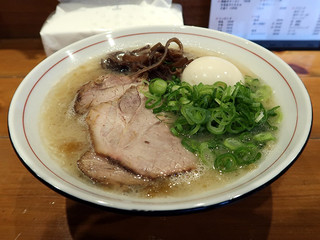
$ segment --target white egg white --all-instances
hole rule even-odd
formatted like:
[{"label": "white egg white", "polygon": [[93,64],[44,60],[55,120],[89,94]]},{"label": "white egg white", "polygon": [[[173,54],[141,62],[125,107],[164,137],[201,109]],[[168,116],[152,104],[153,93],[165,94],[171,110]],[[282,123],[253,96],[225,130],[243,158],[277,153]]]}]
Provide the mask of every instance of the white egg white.
[{"label": "white egg white", "polygon": [[213,56],[203,56],[205,57],[200,57],[192,61],[183,71],[181,80],[187,82],[192,85],[196,85],[200,83],[209,85],[213,84],[218,81],[223,81],[229,85],[233,85],[238,82],[243,80],[243,76],[239,69],[233,64],[225,59]]}]

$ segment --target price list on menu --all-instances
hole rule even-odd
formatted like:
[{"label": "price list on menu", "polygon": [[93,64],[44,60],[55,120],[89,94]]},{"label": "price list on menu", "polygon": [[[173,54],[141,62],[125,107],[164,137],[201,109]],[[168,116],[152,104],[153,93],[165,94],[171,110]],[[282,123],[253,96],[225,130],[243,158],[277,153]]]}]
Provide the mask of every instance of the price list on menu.
[{"label": "price list on menu", "polygon": [[211,5],[209,27],[210,28],[229,33],[252,40],[320,40],[320,1],[316,0],[212,0]]}]

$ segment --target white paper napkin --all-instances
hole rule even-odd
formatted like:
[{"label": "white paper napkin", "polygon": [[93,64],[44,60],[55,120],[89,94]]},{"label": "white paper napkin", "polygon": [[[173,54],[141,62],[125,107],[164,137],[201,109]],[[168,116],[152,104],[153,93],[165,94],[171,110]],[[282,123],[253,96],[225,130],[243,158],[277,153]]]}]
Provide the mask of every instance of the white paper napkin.
[{"label": "white paper napkin", "polygon": [[45,52],[48,56],[60,49],[74,42],[89,36],[107,31],[117,30],[118,29],[137,26],[164,25],[183,25],[182,9],[180,4],[171,4],[171,0],[135,0],[127,1],[105,0],[93,0],[89,1],[81,0],[71,0],[67,1],[60,0],[55,12],[46,20],[40,32],[41,37]]}]

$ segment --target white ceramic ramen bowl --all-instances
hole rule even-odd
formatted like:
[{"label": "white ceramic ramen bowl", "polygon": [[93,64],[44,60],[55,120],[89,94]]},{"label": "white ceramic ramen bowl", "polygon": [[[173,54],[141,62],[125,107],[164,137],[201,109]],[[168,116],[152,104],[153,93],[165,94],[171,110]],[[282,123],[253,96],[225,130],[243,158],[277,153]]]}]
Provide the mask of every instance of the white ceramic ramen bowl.
[{"label": "white ceramic ramen bowl", "polygon": [[[306,144],[312,126],[312,108],[309,96],[303,83],[291,68],[278,57],[269,51],[247,40],[224,33],[203,28],[183,26],[179,27],[152,27],[134,28],[106,33],[94,36],[75,43],[57,52],[46,59],[33,69],[22,82],[15,93],[10,106],[8,118],[9,131],[12,144],[25,166],[38,178],[59,192],[86,202],[105,207],[134,211],[153,212],[194,210],[201,209],[211,206],[218,206],[241,198],[270,183],[282,174],[296,160]],[[274,90],[275,99],[281,107],[283,114],[283,120],[279,130],[278,143],[257,168],[236,181],[217,190],[205,192],[197,195],[180,198],[165,198],[143,199],[109,193],[84,183],[61,168],[57,162],[52,160],[45,148],[40,137],[38,124],[40,111],[40,107],[51,88],[67,73],[91,59],[116,50],[142,46],[159,42],[164,43],[172,37],[178,37],[185,46],[191,46],[215,51],[242,64],[243,66],[262,79]]]}]

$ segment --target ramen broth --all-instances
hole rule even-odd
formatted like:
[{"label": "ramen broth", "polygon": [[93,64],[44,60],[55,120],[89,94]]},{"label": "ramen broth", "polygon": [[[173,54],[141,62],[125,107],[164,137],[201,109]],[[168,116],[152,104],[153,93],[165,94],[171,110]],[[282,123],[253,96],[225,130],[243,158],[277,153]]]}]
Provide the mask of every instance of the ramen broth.
[{"label": "ramen broth", "polygon": [[[62,168],[82,181],[86,183],[103,189],[121,194],[131,195],[139,197],[178,197],[196,194],[202,192],[219,188],[238,179],[249,171],[257,166],[253,164],[233,172],[222,174],[199,163],[199,167],[192,171],[168,177],[151,180],[144,186],[128,186],[104,185],[94,182],[82,173],[77,167],[77,160],[86,152],[92,148],[88,128],[85,121],[85,116],[76,114],[73,109],[74,100],[78,90],[81,86],[89,81],[96,79],[100,75],[106,74],[106,70],[101,68],[100,63],[100,58],[91,60],[68,74],[52,88],[50,92],[46,98],[42,108],[40,120],[40,131],[44,142],[50,154],[59,164]],[[188,57],[203,56],[208,55],[219,56],[218,54],[212,53],[208,54],[208,51],[195,49],[185,48]],[[254,75],[244,68],[233,62],[243,73],[252,76]]]}]

